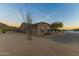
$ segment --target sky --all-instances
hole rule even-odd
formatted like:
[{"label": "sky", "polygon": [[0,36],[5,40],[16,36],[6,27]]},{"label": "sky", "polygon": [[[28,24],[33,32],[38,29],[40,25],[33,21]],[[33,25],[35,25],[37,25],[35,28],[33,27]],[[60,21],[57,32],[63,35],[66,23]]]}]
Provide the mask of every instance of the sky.
[{"label": "sky", "polygon": [[[40,4],[36,3],[35,4],[33,3],[24,3],[26,4],[22,3],[16,3],[18,4],[11,3],[13,4],[9,3],[10,4],[6,3],[0,3],[0,22],[7,24],[11,26],[20,26],[23,21],[24,23],[23,18],[19,10],[20,10],[26,15],[28,11],[31,13],[32,21],[33,23],[42,22],[46,22],[52,24],[50,23],[57,22],[63,22],[64,24],[64,28],[71,28],[69,29],[74,28],[75,28],[79,27],[79,4],[75,3],[71,4],[65,3],[60,4],[62,3],[41,3],[43,4],[39,3]],[[27,20],[26,17],[25,20]]]}]

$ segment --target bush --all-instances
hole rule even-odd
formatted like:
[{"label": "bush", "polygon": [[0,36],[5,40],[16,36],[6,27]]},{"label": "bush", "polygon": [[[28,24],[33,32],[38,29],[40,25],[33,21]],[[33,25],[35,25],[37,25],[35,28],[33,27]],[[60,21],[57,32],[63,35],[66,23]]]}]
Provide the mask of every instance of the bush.
[{"label": "bush", "polygon": [[1,29],[1,33],[6,33],[8,31],[5,29]]}]

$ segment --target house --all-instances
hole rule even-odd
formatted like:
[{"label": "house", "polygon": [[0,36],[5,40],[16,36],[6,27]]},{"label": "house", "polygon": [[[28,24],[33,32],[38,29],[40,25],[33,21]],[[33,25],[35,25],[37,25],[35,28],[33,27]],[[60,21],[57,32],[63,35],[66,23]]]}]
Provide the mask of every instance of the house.
[{"label": "house", "polygon": [[22,23],[20,27],[20,31],[24,33],[26,33],[28,28],[27,27],[27,23]]},{"label": "house", "polygon": [[[31,32],[32,30],[32,33],[38,35],[36,34],[40,35],[38,34],[43,34],[50,31],[50,24],[49,24],[45,22],[42,22],[38,23],[32,24],[31,30],[32,28]],[[25,33],[26,32],[27,34],[28,30],[28,24],[26,23],[22,23],[20,27],[20,31]]]},{"label": "house", "polygon": [[41,22],[39,23],[33,24],[32,30],[33,28],[33,33],[37,34],[40,35],[38,34],[43,34],[49,32],[50,30],[50,24],[49,24],[45,22]]}]

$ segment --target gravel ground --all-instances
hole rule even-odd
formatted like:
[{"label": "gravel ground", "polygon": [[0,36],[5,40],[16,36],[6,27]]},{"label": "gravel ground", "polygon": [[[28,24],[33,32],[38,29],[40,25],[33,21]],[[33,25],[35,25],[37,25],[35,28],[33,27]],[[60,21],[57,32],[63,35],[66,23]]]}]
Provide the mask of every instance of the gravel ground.
[{"label": "gravel ground", "polygon": [[73,55],[76,56],[74,55],[79,55],[79,45],[77,41],[77,43],[73,43],[70,41],[74,41],[79,39],[79,34],[77,33],[76,35],[75,33],[71,34],[67,33],[69,34],[64,34],[60,36],[49,38],[36,37],[32,37],[32,40],[28,40],[27,34],[19,33],[12,33],[14,32],[11,33],[7,32],[9,33],[1,34],[0,32],[0,55],[3,56],[65,56],[69,55],[67,56],[71,55],[69,56]]}]

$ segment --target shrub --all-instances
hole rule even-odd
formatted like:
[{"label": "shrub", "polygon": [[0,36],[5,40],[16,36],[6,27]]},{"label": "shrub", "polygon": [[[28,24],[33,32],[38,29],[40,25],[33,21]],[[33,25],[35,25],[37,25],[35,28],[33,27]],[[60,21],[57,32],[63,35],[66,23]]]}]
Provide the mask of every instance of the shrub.
[{"label": "shrub", "polygon": [[5,29],[1,29],[1,33],[6,33],[8,31]]}]

